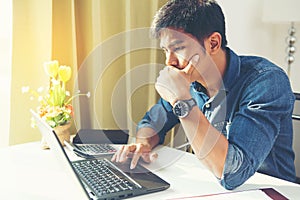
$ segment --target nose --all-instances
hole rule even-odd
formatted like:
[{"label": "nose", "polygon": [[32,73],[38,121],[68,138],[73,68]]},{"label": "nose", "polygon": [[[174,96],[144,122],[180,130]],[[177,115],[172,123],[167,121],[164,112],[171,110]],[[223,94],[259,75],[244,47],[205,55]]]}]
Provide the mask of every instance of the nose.
[{"label": "nose", "polygon": [[171,52],[170,53],[166,53],[166,57],[165,64],[169,66],[171,66],[178,67],[178,63],[179,64],[177,56],[176,57],[175,53]]}]

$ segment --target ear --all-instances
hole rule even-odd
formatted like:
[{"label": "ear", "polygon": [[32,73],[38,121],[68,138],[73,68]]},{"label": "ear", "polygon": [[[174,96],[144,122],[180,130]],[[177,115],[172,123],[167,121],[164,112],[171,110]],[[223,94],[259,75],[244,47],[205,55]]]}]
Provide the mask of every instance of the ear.
[{"label": "ear", "polygon": [[208,39],[208,44],[209,48],[207,50],[212,54],[216,53],[221,47],[222,37],[220,33],[216,32],[215,32],[211,34]]}]

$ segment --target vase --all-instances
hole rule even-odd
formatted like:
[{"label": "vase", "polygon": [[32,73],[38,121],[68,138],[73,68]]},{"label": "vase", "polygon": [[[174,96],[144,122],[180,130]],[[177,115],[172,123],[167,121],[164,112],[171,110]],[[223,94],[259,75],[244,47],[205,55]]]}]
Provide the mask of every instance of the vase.
[{"label": "vase", "polygon": [[[71,123],[69,122],[67,123],[53,128],[62,146],[65,146],[64,141],[70,142],[70,131]],[[42,150],[43,149],[50,149],[49,145],[48,145],[46,140],[43,136],[41,143]]]}]

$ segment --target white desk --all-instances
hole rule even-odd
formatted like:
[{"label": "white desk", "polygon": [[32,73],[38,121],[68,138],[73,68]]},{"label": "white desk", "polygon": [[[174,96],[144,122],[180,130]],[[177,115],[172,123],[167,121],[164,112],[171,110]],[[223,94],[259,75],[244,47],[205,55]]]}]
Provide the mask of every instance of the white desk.
[{"label": "white desk", "polygon": [[[0,199],[20,199],[24,200],[47,199],[71,199],[68,194],[72,193],[75,197],[77,193],[67,186],[72,185],[66,177],[63,171],[50,150],[41,150],[38,142],[34,142],[0,149],[0,156],[1,160],[0,171]],[[134,199],[168,199],[205,194],[229,192],[221,187],[217,180],[209,171],[205,169],[194,155],[169,148],[165,147],[156,150],[159,154],[157,161],[147,166],[161,177],[170,183],[171,187],[167,190],[160,192],[133,198]],[[244,184],[235,190],[245,190],[259,188],[267,188],[272,187],[290,199],[300,199],[300,185],[285,181],[261,174],[257,173]]]}]

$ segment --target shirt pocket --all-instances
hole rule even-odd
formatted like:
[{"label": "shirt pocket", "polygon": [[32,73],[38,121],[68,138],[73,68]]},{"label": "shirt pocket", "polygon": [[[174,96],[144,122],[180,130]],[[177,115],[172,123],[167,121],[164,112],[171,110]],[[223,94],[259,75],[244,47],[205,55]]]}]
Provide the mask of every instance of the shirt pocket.
[{"label": "shirt pocket", "polygon": [[219,131],[227,138],[228,138],[229,133],[231,125],[231,122],[224,120],[225,121],[221,121],[212,123],[213,127],[217,129]]}]

